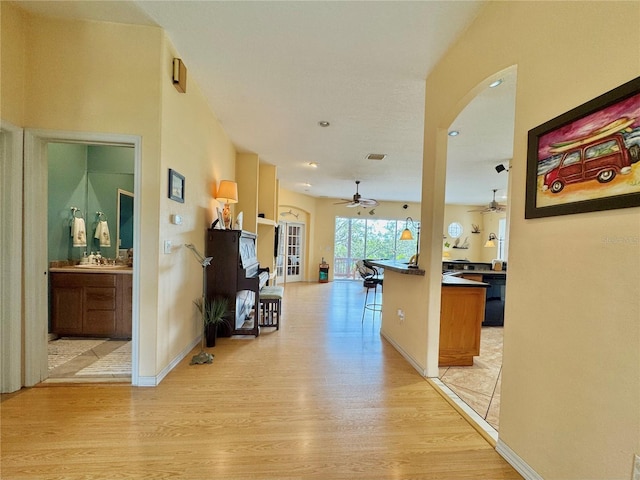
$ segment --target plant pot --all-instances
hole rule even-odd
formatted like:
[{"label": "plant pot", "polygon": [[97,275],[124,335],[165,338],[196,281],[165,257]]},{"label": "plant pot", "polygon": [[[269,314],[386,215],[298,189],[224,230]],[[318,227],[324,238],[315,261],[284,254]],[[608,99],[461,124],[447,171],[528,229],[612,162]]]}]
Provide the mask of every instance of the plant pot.
[{"label": "plant pot", "polygon": [[210,348],[215,347],[216,343],[217,333],[217,324],[210,324],[205,327],[205,332],[206,344],[207,348]]}]

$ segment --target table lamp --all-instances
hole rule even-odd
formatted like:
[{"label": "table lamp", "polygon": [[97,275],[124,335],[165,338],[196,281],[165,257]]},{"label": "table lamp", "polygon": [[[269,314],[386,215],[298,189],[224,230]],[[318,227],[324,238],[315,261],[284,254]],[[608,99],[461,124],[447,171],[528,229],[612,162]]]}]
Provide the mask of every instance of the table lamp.
[{"label": "table lamp", "polygon": [[238,201],[237,182],[226,180],[222,180],[218,189],[216,200],[224,203],[223,216],[225,227],[225,229],[231,229],[231,219],[229,207],[229,203],[237,203]]}]

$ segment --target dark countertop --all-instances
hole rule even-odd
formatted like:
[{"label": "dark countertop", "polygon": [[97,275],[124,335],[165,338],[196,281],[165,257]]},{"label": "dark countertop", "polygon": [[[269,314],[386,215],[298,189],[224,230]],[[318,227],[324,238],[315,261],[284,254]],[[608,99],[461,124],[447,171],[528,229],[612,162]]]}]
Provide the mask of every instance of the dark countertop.
[{"label": "dark countertop", "polygon": [[506,276],[507,272],[503,270],[504,271],[484,270],[446,270],[445,273],[447,275],[456,275],[473,274],[477,275],[498,276]]},{"label": "dark countertop", "polygon": [[391,271],[402,274],[424,276],[426,272],[422,269],[418,268],[409,268],[408,264],[400,262],[395,261],[383,260],[366,260],[371,264],[377,267],[383,268],[387,271]]},{"label": "dark countertop", "polygon": [[[368,260],[368,262],[377,267],[383,268],[387,271],[390,271],[402,274],[424,276],[426,272],[422,269],[418,268],[409,268],[407,264],[401,262],[381,260]],[[489,283],[480,282],[461,278],[456,276],[466,272],[462,271],[451,275],[443,275],[442,280],[442,286],[461,287],[476,287],[485,288],[489,287]]]},{"label": "dark countertop", "polygon": [[455,287],[473,287],[488,288],[489,284],[487,283],[470,280],[459,277],[455,275],[443,275],[442,280],[442,286]]}]

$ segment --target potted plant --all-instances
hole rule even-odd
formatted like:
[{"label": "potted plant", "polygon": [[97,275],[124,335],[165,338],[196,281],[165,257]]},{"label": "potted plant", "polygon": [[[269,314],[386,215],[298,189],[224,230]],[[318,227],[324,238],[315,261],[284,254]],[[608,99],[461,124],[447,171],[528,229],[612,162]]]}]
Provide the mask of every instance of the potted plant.
[{"label": "potted plant", "polygon": [[203,306],[203,301],[201,298],[194,301],[203,318],[205,335],[206,337],[206,345],[208,348],[215,347],[217,335],[218,326],[224,322],[227,311],[228,303],[227,299],[222,297],[216,297],[212,299],[205,301]]}]

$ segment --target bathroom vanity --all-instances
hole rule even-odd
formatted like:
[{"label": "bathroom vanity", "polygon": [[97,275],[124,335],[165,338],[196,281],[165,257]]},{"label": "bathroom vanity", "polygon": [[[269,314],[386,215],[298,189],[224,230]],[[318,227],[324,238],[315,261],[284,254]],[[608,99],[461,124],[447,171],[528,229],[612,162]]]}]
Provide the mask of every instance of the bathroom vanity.
[{"label": "bathroom vanity", "polygon": [[125,267],[106,268],[108,267],[86,268],[79,266],[50,268],[50,297],[52,332],[60,336],[84,336],[114,338],[131,338],[132,326],[132,269]]}]

